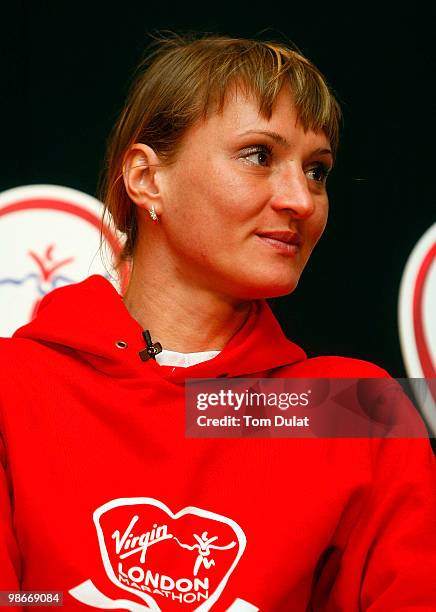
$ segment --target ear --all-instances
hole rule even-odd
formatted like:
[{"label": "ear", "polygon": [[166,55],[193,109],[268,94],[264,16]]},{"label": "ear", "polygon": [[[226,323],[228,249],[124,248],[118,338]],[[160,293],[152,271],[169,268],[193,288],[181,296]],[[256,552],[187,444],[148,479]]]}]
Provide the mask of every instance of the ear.
[{"label": "ear", "polygon": [[153,204],[158,215],[160,212],[160,196],[159,183],[157,175],[157,171],[160,165],[160,161],[157,155],[152,148],[147,145],[140,143],[135,143],[129,150],[124,159],[123,172],[123,177],[126,190],[131,200],[139,206],[148,208]]}]

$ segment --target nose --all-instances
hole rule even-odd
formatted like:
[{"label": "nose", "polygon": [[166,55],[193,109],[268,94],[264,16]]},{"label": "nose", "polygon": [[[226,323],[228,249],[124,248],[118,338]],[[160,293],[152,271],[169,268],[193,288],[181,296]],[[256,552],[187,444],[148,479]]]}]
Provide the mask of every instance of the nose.
[{"label": "nose", "polygon": [[276,210],[289,210],[295,218],[305,218],[309,217],[313,214],[315,207],[314,198],[309,188],[306,176],[302,168],[298,167],[297,163],[293,163],[276,177],[273,195],[271,199],[271,206]]}]

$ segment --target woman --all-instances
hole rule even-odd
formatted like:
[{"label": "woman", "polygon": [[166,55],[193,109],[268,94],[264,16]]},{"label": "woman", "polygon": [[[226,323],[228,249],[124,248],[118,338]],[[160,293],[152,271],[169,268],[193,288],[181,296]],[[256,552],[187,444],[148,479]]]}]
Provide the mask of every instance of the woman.
[{"label": "woman", "polygon": [[103,277],[94,276],[78,284],[55,290],[43,300],[36,319],[2,344],[2,526],[0,588],[63,592],[65,609],[186,610],[369,610],[432,609],[436,604],[434,585],[435,516],[434,465],[428,441],[392,439],[274,439],[268,438],[190,439],[185,436],[184,381],[189,378],[265,378],[388,377],[384,370],[363,361],[333,357],[311,358],[284,336],[265,299],[293,292],[305,265],[327,222],[326,178],[333,164],[338,139],[339,107],[321,74],[306,58],[282,45],[216,37],[194,40],[173,39],[160,44],[139,73],[109,145],[103,200],[127,240],[119,263],[131,262],[130,282],[122,298]]}]

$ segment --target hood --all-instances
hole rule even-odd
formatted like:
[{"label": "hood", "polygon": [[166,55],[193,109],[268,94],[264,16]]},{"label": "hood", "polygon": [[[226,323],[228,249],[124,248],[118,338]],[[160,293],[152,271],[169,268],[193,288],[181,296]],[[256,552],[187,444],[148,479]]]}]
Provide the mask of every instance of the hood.
[{"label": "hood", "polygon": [[[185,368],[159,365],[153,358],[143,362],[138,354],[146,347],[140,324],[131,316],[113,285],[104,276],[94,275],[81,282],[56,289],[44,297],[39,306],[36,318],[16,331],[12,337],[31,340],[65,352],[77,354],[96,368],[114,376],[124,377],[147,372],[151,367],[162,376],[175,382],[182,381],[186,378],[199,378],[225,376],[261,376],[262,372],[307,359],[302,349],[286,338],[280,326],[266,300],[253,301],[252,308],[246,321],[217,356],[207,361]],[[126,348],[119,348],[120,341],[126,344]],[[153,340],[153,330],[149,329]]]}]

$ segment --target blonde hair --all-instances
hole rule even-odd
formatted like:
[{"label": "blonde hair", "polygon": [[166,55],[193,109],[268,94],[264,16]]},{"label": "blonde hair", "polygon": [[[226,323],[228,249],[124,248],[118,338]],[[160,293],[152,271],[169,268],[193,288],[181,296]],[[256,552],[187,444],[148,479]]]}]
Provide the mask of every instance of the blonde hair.
[{"label": "blonde hair", "polygon": [[173,36],[156,40],[139,67],[125,105],[109,139],[99,196],[105,206],[104,213],[109,210],[117,230],[127,235],[124,246],[118,258],[118,266],[132,259],[137,236],[136,206],[130,201],[122,179],[124,159],[131,146],[137,142],[149,145],[165,164],[175,159],[179,145],[186,130],[200,120],[206,118],[210,112],[222,112],[229,85],[241,86],[245,92],[254,96],[258,102],[260,114],[268,120],[271,116],[274,103],[283,85],[288,85],[292,94],[298,117],[304,130],[323,131],[329,139],[334,155],[337,150],[341,117],[340,107],[325,79],[318,69],[300,53],[282,44],[221,36],[185,37]]}]

